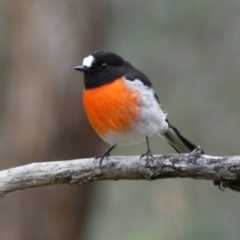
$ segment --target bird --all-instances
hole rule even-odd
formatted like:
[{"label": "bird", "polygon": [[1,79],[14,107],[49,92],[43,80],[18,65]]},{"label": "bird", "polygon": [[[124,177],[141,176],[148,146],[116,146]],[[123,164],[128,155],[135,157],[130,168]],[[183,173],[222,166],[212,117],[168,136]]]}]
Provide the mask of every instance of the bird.
[{"label": "bird", "polygon": [[[140,158],[152,159],[153,155],[150,148],[149,139],[152,135],[158,134],[164,139],[179,153],[189,153],[198,147],[183,136],[175,126],[171,125],[150,80],[144,73],[133,66],[130,62],[125,60],[120,56],[112,52],[104,51],[94,51],[84,58],[82,64],[72,69],[83,72],[84,78],[83,103],[88,119],[92,127],[95,131],[103,140],[111,145],[105,152],[97,156],[100,160],[100,167],[104,158],[108,159],[111,151],[118,145],[128,145],[136,143],[146,139],[147,147],[147,151],[140,156]],[[206,153],[201,149],[201,154]]]}]

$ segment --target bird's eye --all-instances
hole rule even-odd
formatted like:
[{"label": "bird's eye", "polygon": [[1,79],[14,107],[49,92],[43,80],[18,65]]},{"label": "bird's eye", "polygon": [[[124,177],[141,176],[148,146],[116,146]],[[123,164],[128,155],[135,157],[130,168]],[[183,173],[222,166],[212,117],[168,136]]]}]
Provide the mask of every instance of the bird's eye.
[{"label": "bird's eye", "polygon": [[107,68],[109,66],[105,63],[103,63],[102,62],[101,67],[103,70]]}]

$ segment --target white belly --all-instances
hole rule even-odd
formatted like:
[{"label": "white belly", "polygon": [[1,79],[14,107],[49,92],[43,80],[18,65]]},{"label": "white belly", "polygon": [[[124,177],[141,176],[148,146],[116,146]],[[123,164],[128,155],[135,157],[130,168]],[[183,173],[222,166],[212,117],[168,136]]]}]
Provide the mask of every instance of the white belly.
[{"label": "white belly", "polygon": [[140,117],[132,127],[132,128],[122,133],[110,131],[102,138],[107,142],[112,145],[117,144],[129,144],[136,143],[144,139],[149,136],[151,136],[155,134],[164,133],[168,130],[168,124],[166,121],[166,115],[163,111],[156,99],[154,95],[154,91],[147,86],[143,85],[141,81],[138,80],[132,81],[125,80],[126,85],[131,89],[140,93],[142,100],[141,110]]}]

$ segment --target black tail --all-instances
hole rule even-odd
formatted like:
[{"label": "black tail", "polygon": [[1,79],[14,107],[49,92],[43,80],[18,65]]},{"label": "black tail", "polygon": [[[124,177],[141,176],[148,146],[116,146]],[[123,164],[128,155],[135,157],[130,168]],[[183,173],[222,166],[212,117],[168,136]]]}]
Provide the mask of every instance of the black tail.
[{"label": "black tail", "polygon": [[[197,147],[196,145],[192,143],[184,137],[181,134],[175,127],[169,124],[169,128],[167,132],[161,135],[178,153],[185,153],[192,152]],[[206,153],[202,150],[201,153],[204,154]]]}]

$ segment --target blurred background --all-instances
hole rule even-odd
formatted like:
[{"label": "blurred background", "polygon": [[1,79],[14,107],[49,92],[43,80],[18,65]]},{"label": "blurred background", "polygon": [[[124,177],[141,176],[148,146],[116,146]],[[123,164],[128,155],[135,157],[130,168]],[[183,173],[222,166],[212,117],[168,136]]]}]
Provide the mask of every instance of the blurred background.
[{"label": "blurred background", "polygon": [[[236,0],[223,1],[215,0],[154,0],[150,1],[138,0],[123,1],[119,0],[61,0],[55,1],[1,0],[0,8],[0,168],[4,169],[33,162],[71,159],[96,156],[108,147],[92,130],[86,118],[82,105],[83,79],[81,73],[71,70],[75,66],[81,64],[84,57],[92,51],[101,49],[116,52],[142,70],[151,79],[171,123],[178,128],[185,136],[205,150],[208,155],[236,155],[240,153],[239,142],[240,130],[239,126],[240,116],[239,102],[240,98],[240,1]],[[62,186],[51,186],[10,193],[0,200],[0,230],[1,240],[81,240],[127,239],[132,240],[155,239],[199,240],[203,239],[234,240],[240,237],[240,222],[239,193],[228,190],[222,192],[209,181],[195,181],[191,179],[169,179],[151,182],[143,181],[113,181],[93,183],[78,187]],[[154,154],[162,154],[175,152],[161,138],[152,137],[150,143]],[[113,155],[140,155],[146,147],[145,143],[130,147],[119,147],[113,151]]]}]

